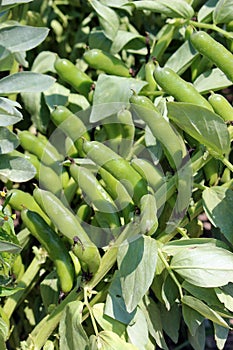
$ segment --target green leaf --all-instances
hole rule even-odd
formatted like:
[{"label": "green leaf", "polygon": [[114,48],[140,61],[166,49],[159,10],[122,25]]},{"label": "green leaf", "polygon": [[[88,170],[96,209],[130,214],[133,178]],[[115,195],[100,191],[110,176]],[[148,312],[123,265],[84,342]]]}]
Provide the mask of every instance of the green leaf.
[{"label": "green leaf", "polygon": [[185,295],[181,300],[182,304],[184,304],[195,310],[203,316],[208,319],[217,324],[226,328],[230,328],[223,318],[216,312],[207,306],[206,304],[199,300],[191,296]]},{"label": "green leaf", "polygon": [[88,42],[90,49],[95,48],[97,48],[104,51],[109,52],[112,44],[112,41],[106,37],[106,36],[103,30],[96,30],[94,27],[93,29],[88,37]]},{"label": "green leaf", "polygon": [[106,315],[104,311],[105,305],[104,303],[98,303],[94,305],[92,310],[95,318],[98,323],[103,330],[108,331],[114,332],[114,333],[123,338],[124,338],[125,333],[126,329],[126,325],[113,318]]},{"label": "green leaf", "polygon": [[[132,344],[127,343],[123,340],[116,334],[110,331],[101,331],[103,332],[99,332],[97,336],[95,336],[96,347],[90,349],[94,349],[99,350],[97,349],[106,350],[137,350],[137,348]],[[71,348],[68,350],[72,350]],[[79,349],[83,349],[85,348],[81,348]]]},{"label": "green leaf", "polygon": [[21,291],[25,288],[21,287],[16,287],[12,288],[4,287],[0,287],[0,297],[8,297],[14,294],[19,291]]},{"label": "green leaf", "polygon": [[229,153],[230,147],[230,139],[228,130],[226,125],[222,119],[218,115],[203,107],[188,103],[176,102],[170,102],[167,104],[168,108],[168,114],[171,119],[183,130],[191,136],[202,144],[203,144],[217,155],[222,156]]},{"label": "green leaf", "polygon": [[205,318],[205,317],[201,315],[201,314],[192,308],[185,304],[183,304],[182,307],[182,313],[184,321],[186,324],[188,328],[191,335],[194,336],[198,328],[203,322]]},{"label": "green leaf", "polygon": [[207,216],[210,221],[214,226],[219,228],[228,241],[233,244],[232,226],[233,224],[232,210],[233,200],[233,191],[221,186],[214,186],[216,187],[207,188],[203,191],[202,195],[203,201],[203,207]]},{"label": "green leaf", "polygon": [[10,100],[6,98],[2,97],[0,97],[0,126],[9,126],[14,124],[20,121],[23,117],[22,114],[15,108],[21,108],[21,106],[18,102]]},{"label": "green leaf", "polygon": [[192,238],[188,239],[182,238],[182,239],[169,242],[162,247],[163,252],[164,252],[170,255],[174,255],[178,253],[183,251],[185,247],[191,249],[195,248],[198,244],[198,246],[205,246],[209,248],[210,249],[212,249],[212,247],[221,247],[227,249],[228,249],[228,246],[224,243],[222,241],[211,238]]},{"label": "green leaf", "polygon": [[0,154],[4,154],[9,153],[15,149],[19,144],[19,142],[18,137],[7,128],[5,127],[0,127]]},{"label": "green leaf", "polygon": [[213,21],[215,24],[224,23],[228,23],[233,20],[233,14],[232,10],[233,6],[233,0],[219,0],[214,10],[213,15]]},{"label": "green leaf", "polygon": [[151,194],[145,194],[140,200],[140,210],[141,208],[140,217],[140,223],[141,233],[144,234],[152,235],[156,230],[158,226],[157,209],[156,201],[154,196]]},{"label": "green leaf", "polygon": [[231,281],[229,284],[220,288],[215,288],[215,291],[217,296],[221,303],[223,303],[226,308],[232,312],[233,312],[233,284]]},{"label": "green leaf", "polygon": [[21,157],[16,157],[8,155],[0,155],[0,175],[1,175],[14,182],[24,182],[28,181],[34,177],[36,173],[36,169],[35,168],[30,162],[25,159]]},{"label": "green leaf", "polygon": [[9,242],[1,240],[0,243],[0,252],[7,252],[16,254],[20,252],[23,249],[20,246],[14,243]]},{"label": "green leaf", "polygon": [[112,40],[114,39],[116,35],[119,28],[119,19],[115,11],[108,7],[104,5],[100,2],[96,0],[89,0],[89,2],[96,12],[98,16],[99,20],[100,23],[104,30],[106,37]]},{"label": "green leaf", "polygon": [[214,247],[210,249],[206,246],[195,246],[197,247],[182,249],[184,250],[179,252],[172,258],[170,267],[187,281],[192,284],[202,287],[218,287],[224,285],[233,280],[233,253],[227,250],[220,248]]},{"label": "green leaf", "polygon": [[204,4],[200,9],[198,12],[198,22],[206,22],[209,18],[211,22],[212,20],[212,14],[219,0],[208,0],[208,1],[204,3]]},{"label": "green leaf", "polygon": [[135,315],[132,321],[127,327],[127,332],[130,342],[135,345],[138,349],[145,349],[145,347],[149,340],[148,329],[147,323],[144,314],[140,308],[137,308],[136,314]]},{"label": "green leaf", "polygon": [[201,93],[203,94],[208,93],[212,90],[213,91],[220,90],[228,87],[232,85],[232,83],[226,76],[219,68],[214,68],[203,73],[197,77],[193,84],[196,89]]},{"label": "green leaf", "polygon": [[62,314],[61,320],[59,326],[59,332],[60,338],[59,345],[61,349],[66,350],[76,350],[78,349],[89,350],[89,341],[86,332],[85,332],[81,323],[82,321],[82,317],[83,303],[80,301],[75,301],[67,304]]},{"label": "green leaf", "polygon": [[28,3],[34,0],[2,0],[1,3],[0,9],[0,13],[3,12],[7,11],[9,9],[19,5],[19,4]]},{"label": "green leaf", "polygon": [[34,48],[40,44],[47,37],[49,30],[48,28],[37,27],[18,25],[13,26],[7,26],[1,29],[0,30],[0,45],[6,47],[6,49],[13,53],[14,52],[18,52],[30,50]]},{"label": "green leaf", "polygon": [[13,94],[17,93],[26,92],[40,92],[48,89],[55,81],[55,79],[50,76],[32,72],[19,72],[21,73],[16,73],[8,76],[0,80],[0,94],[3,95]]},{"label": "green leaf", "polygon": [[145,39],[142,35],[135,33],[129,32],[122,30],[118,30],[118,31],[115,37],[111,46],[110,52],[114,55],[123,49],[127,44],[131,43],[135,51],[137,49],[135,48],[141,49],[145,47]]},{"label": "green leaf", "polygon": [[41,51],[35,59],[31,68],[31,71],[38,73],[44,73],[51,72],[56,73],[56,71],[54,67],[54,64],[57,57],[57,54],[53,52],[49,51]]},{"label": "green leaf", "polygon": [[70,92],[70,90],[66,88],[62,85],[57,83],[55,83],[48,89],[44,92],[44,97],[48,107],[49,107],[50,111],[52,111],[56,105],[66,105],[68,101],[68,97]]},{"label": "green leaf", "polygon": [[31,120],[35,126],[40,132],[45,133],[46,133],[47,128],[50,120],[50,114],[49,109],[46,103],[44,94],[39,92],[24,92],[26,93],[21,93],[21,95],[24,105],[24,107],[28,112],[30,114]]},{"label": "green leaf", "polygon": [[188,332],[188,340],[190,344],[193,348],[195,350],[205,350],[206,338],[206,328],[204,323],[202,323],[197,329],[195,335],[192,336],[190,332]]},{"label": "green leaf", "polygon": [[105,314],[127,325],[131,322],[136,312],[136,308],[133,312],[127,312],[125,302],[122,295],[122,290],[119,271],[115,271],[109,290],[109,293],[106,300],[105,309]]},{"label": "green leaf", "polygon": [[128,312],[132,312],[137,306],[149,288],[152,283],[154,276],[156,268],[157,258],[157,246],[156,242],[153,238],[146,236],[139,236],[137,239],[124,241],[120,248],[118,252],[117,259],[118,266],[119,270],[122,290],[122,294],[125,302],[126,308]]},{"label": "green leaf", "polygon": [[116,113],[120,110],[125,108],[129,101],[129,99],[132,94],[132,90],[137,93],[148,83],[131,78],[120,77],[101,74],[98,78],[96,85],[95,90],[92,109],[90,119],[91,122],[96,122],[102,120],[107,117]]},{"label": "green leaf", "polygon": [[193,16],[194,12],[193,8],[186,2],[182,0],[171,1],[167,0],[158,0],[154,1],[136,1],[133,3],[138,10],[148,10],[166,15],[168,17],[175,17],[190,18]]},{"label": "green leaf", "polygon": [[226,328],[214,323],[214,336],[216,343],[217,347],[219,350],[223,350],[226,342],[228,338],[229,333],[229,329]]},{"label": "green leaf", "polygon": [[169,273],[166,277],[162,286],[161,293],[162,298],[168,311],[172,309],[171,308],[175,303],[176,299],[179,297],[179,293],[178,288],[174,281],[171,277]]},{"label": "green leaf", "polygon": [[178,343],[180,325],[181,317],[181,312],[179,304],[177,303],[174,304],[169,311],[167,309],[163,304],[159,303],[159,306],[161,319],[163,331],[171,338],[174,343]]},{"label": "green leaf", "polygon": [[168,348],[165,341],[163,331],[160,310],[158,306],[154,301],[154,300],[147,296],[145,296],[142,303],[140,303],[140,307],[145,315],[148,326],[148,329],[150,334],[155,340],[157,345],[161,348],[165,350],[168,350]]},{"label": "green leaf", "polygon": [[181,75],[192,63],[195,58],[198,54],[198,53],[191,45],[189,41],[185,41],[169,58],[166,62],[165,67],[169,67],[170,68],[178,74]]},{"label": "green leaf", "polygon": [[2,350],[8,349],[6,347],[5,341],[6,342],[9,336],[9,328],[7,324],[3,318],[1,316],[0,319],[0,345]]},{"label": "green leaf", "polygon": [[184,281],[181,286],[193,296],[203,301],[211,307],[211,306],[216,307],[222,307],[222,305],[219,301],[217,297],[215,292],[215,288],[209,288],[199,287],[189,283],[186,281]]},{"label": "green leaf", "polygon": [[58,304],[59,300],[59,286],[58,277],[56,271],[52,271],[46,276],[40,284],[40,291],[43,304],[47,312],[52,312],[51,308],[53,308]]}]

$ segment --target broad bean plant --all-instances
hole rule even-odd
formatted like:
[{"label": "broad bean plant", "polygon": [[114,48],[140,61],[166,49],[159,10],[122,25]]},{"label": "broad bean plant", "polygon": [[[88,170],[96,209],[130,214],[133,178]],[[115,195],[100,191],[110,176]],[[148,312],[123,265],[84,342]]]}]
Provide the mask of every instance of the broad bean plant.
[{"label": "broad bean plant", "polygon": [[233,306],[233,192],[232,171],[233,109],[232,105],[233,63],[233,0],[158,0],[154,1],[126,0],[59,0],[21,1],[2,0],[0,7],[0,124],[0,169],[1,191],[0,236],[0,349],[37,350],[96,350],[211,349],[210,341],[220,350],[226,348],[232,332]]}]

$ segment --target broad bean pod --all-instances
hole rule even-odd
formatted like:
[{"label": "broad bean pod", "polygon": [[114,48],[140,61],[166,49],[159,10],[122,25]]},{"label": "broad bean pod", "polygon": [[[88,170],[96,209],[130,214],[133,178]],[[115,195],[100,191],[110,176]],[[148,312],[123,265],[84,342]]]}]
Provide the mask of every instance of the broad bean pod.
[{"label": "broad bean pod", "polygon": [[131,76],[128,68],[121,60],[107,52],[103,51],[99,49],[92,49],[86,51],[83,56],[84,60],[88,63],[89,66],[97,70],[99,70],[103,71],[108,74],[120,76],[125,77],[129,77]]},{"label": "broad bean pod", "polygon": [[233,72],[232,68],[233,64],[233,54],[224,46],[220,43],[214,39],[207,33],[203,31],[195,31],[190,37],[190,41],[194,48],[204,56],[210,59],[218,68],[224,72],[229,79],[233,82]]},{"label": "broad bean pod", "polygon": [[40,215],[35,212],[28,210],[23,210],[21,213],[21,217],[24,223],[31,233],[41,244],[47,251],[50,258],[54,263],[56,267],[58,277],[61,285],[61,289],[64,293],[68,293],[72,288],[74,280],[74,267],[71,258],[67,249],[63,241],[59,237],[56,232],[52,230],[50,226],[46,223]]},{"label": "broad bean pod", "polygon": [[36,201],[39,205],[52,221],[54,225],[64,236],[68,238],[69,242],[73,245],[73,251],[76,256],[80,259],[80,263],[86,264],[90,273],[93,274],[97,271],[100,263],[100,255],[98,249],[91,240],[88,235],[80,224],[77,217],[52,193],[35,187],[33,194]]}]

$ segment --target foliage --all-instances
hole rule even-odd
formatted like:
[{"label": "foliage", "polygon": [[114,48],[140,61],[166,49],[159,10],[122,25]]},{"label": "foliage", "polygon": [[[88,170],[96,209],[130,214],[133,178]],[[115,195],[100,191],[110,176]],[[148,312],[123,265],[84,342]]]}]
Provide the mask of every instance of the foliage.
[{"label": "foliage", "polygon": [[[217,92],[232,104],[231,68],[233,60],[232,0],[217,1],[185,0],[130,1],[126,0],[52,0],[20,1],[2,0],[0,8],[0,96],[0,169],[1,183],[4,188],[0,220],[1,297],[0,342],[2,349],[130,349],[149,350],[158,347],[163,349],[190,348],[197,350],[206,349],[206,339],[209,328],[218,348],[223,350],[232,327],[233,307],[232,170],[232,133],[233,108],[227,104],[227,116],[216,110],[209,97]],[[200,52],[195,44],[194,33],[204,31],[219,44]],[[59,258],[57,249],[38,228],[44,227],[65,251],[66,262]],[[67,286],[63,273],[68,264],[73,287]],[[207,229],[200,217],[204,213],[211,229]],[[61,71],[67,64],[70,60],[70,75]],[[63,285],[68,292],[61,291],[61,280]]]}]

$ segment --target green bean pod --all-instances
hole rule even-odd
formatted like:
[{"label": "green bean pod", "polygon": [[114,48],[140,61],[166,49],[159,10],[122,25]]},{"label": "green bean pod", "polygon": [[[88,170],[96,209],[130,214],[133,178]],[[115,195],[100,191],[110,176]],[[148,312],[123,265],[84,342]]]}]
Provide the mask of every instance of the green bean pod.
[{"label": "green bean pod", "polygon": [[[122,127],[120,123],[117,123],[117,118],[107,118],[106,122],[105,122],[102,124],[106,134],[107,139],[106,140],[106,144],[114,151],[118,153],[119,152],[119,148],[121,144],[122,140]],[[108,123],[107,121],[108,119]]]},{"label": "green bean pod", "polygon": [[46,144],[45,142],[38,138],[30,132],[26,130],[23,130],[18,132],[18,136],[20,141],[20,145],[24,148],[23,149],[37,156],[45,165],[52,166],[57,169],[59,169],[59,163],[64,160],[63,157],[57,150],[48,140]]},{"label": "green bean pod", "polygon": [[190,41],[194,48],[204,56],[210,59],[218,68],[224,72],[229,79],[233,82],[233,69],[232,71],[233,63],[233,54],[224,46],[220,43],[211,37],[210,35],[203,31],[198,31],[193,33],[190,37]]},{"label": "green bean pod", "polygon": [[233,121],[233,108],[232,106],[227,100],[224,96],[211,92],[211,94],[208,99],[213,108],[215,112],[216,113],[226,121]]},{"label": "green bean pod", "polygon": [[61,79],[70,85],[79,93],[87,97],[91,89],[93,82],[91,78],[77,67],[70,61],[66,59],[63,59],[57,58],[54,65],[56,71]]},{"label": "green bean pod", "polygon": [[99,266],[100,262],[100,255],[98,249],[91,240],[88,235],[80,224],[77,217],[53,194],[51,192],[35,188],[33,195],[36,201],[42,209],[48,216],[50,218],[54,225],[70,242],[73,246],[73,251],[76,256],[80,259],[80,263],[84,263],[88,266],[88,270],[92,275],[96,272]]},{"label": "green bean pod", "polygon": [[121,125],[121,141],[119,145],[118,152],[123,158],[127,158],[129,155],[131,151],[133,145],[135,133],[135,128],[131,112],[127,109],[123,109],[118,112],[117,117],[118,120]]},{"label": "green bean pod", "polygon": [[82,143],[80,139],[81,137],[85,137],[88,141],[90,138],[85,125],[79,117],[71,112],[69,109],[64,106],[59,106],[54,107],[56,108],[51,112],[51,119],[55,125],[61,129],[66,135],[70,137],[73,142],[79,153],[81,152],[82,154]]},{"label": "green bean pod", "polygon": [[111,228],[120,226],[119,218],[117,213],[118,209],[114,202],[110,196],[101,185],[93,173],[89,170],[83,167],[78,166],[73,163],[70,167],[70,172],[72,176],[77,182],[83,193],[85,199],[89,202],[92,207],[98,211],[106,213],[105,217],[107,222],[108,219],[108,226]]},{"label": "green bean pod", "polygon": [[65,245],[59,236],[51,228],[43,219],[42,217],[35,212],[28,210],[23,210],[21,213],[21,217],[24,223],[31,233],[41,244],[47,251],[50,258],[54,263],[56,267],[58,277],[61,285],[61,289],[64,293],[68,293],[72,289],[74,280],[74,267],[70,256]]},{"label": "green bean pod", "polygon": [[151,60],[146,63],[144,68],[145,76],[144,78],[147,83],[147,85],[143,87],[143,88],[141,91],[142,94],[150,95],[150,91],[152,93],[156,90],[157,86],[157,84],[154,78],[154,71],[155,65],[153,60]]},{"label": "green bean pod", "polygon": [[128,77],[132,76],[130,75],[128,67],[119,59],[112,55],[107,52],[103,51],[99,49],[92,49],[87,51],[86,51],[83,56],[84,59],[89,66],[95,69],[103,71],[108,74],[120,76],[124,77]]},{"label": "green bean pod", "polygon": [[121,211],[125,221],[125,224],[129,222],[133,212],[134,212],[134,206],[132,202],[132,198],[131,197],[122,183],[118,180],[111,174],[102,167],[99,169],[99,173],[104,182],[104,185],[106,190],[110,195],[113,199],[117,206],[120,211]]},{"label": "green bean pod", "polygon": [[165,67],[161,68],[157,62],[155,66],[154,73],[155,79],[161,88],[168,94],[174,97],[178,101],[191,103],[207,108],[212,111],[213,110],[211,106],[207,100],[201,95],[191,83],[187,82],[183,79],[169,67]]},{"label": "green bean pod", "polygon": [[84,140],[83,143],[83,149],[87,156],[89,158],[95,162],[98,165],[102,167],[113,175],[117,179],[124,182],[125,187],[134,200],[135,204],[139,204],[140,197],[147,193],[147,184],[145,180],[136,172],[128,162],[102,143],[96,141],[92,141],[92,142]]},{"label": "green bean pod", "polygon": [[133,94],[130,99],[132,111],[146,123],[150,129],[154,137],[160,141],[163,147],[170,164],[174,168],[179,168],[182,162],[182,158],[186,155],[186,149],[185,145],[183,141],[174,130],[168,121],[164,118],[156,107],[151,100],[144,96]]},{"label": "green bean pod", "polygon": [[44,212],[37,203],[31,194],[28,193],[18,189],[13,189],[9,191],[8,192],[8,196],[10,196],[9,203],[10,205],[14,210],[21,211],[25,208],[38,213],[48,224],[51,224],[51,222],[47,215]]},{"label": "green bean pod", "polygon": [[148,183],[151,188],[155,191],[163,184],[165,180],[162,171],[157,167],[148,161],[149,160],[139,158],[135,158],[131,160],[131,164],[134,168],[135,170],[139,172],[139,173]]},{"label": "green bean pod", "polygon": [[208,182],[209,186],[213,186],[217,184],[219,180],[219,162],[217,159],[213,158],[211,160],[204,165],[203,169],[206,180]]},{"label": "green bean pod", "polygon": [[79,206],[77,211],[77,215],[81,221],[85,221],[86,222],[91,218],[92,214],[92,209],[88,204],[84,203]]}]

